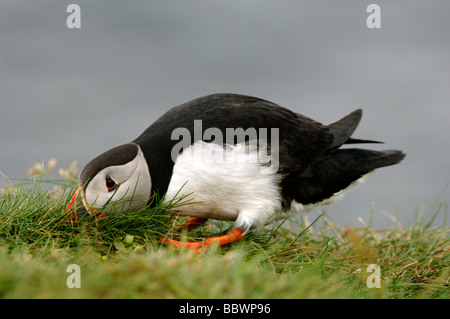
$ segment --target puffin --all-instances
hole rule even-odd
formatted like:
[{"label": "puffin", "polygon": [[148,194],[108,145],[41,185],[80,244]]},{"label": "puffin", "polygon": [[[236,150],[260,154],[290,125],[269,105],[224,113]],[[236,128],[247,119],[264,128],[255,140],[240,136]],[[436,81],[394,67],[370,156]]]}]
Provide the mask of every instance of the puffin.
[{"label": "puffin", "polygon": [[362,109],[357,109],[334,123],[325,125],[274,103],[260,98],[237,94],[221,93],[200,97],[170,109],[152,124],[139,136],[131,142],[115,147],[96,157],[85,166],[79,175],[77,188],[67,206],[67,211],[71,210],[79,196],[86,211],[98,216],[141,208],[153,204],[152,198],[154,194],[162,195],[162,202],[172,202],[183,196],[185,203],[171,212],[190,218],[175,230],[189,230],[211,219],[235,222],[231,231],[223,236],[212,237],[196,242],[179,241],[172,238],[159,239],[166,245],[175,249],[187,248],[196,251],[206,250],[213,245],[220,246],[240,241],[250,230],[257,230],[276,220],[283,219],[298,213],[309,211],[320,205],[328,205],[343,197],[344,193],[365,181],[376,169],[397,164],[406,156],[400,150],[388,150],[380,151],[342,146],[347,145],[382,142],[351,137],[362,117]]}]

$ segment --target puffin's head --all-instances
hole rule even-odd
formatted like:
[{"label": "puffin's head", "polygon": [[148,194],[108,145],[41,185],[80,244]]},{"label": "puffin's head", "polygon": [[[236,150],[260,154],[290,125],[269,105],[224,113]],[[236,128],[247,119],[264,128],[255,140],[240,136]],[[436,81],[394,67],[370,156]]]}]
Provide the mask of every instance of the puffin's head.
[{"label": "puffin's head", "polygon": [[147,162],[141,149],[137,144],[129,143],[114,148],[100,155],[87,164],[80,174],[78,182],[79,186],[68,205],[67,210],[71,208],[80,193],[81,195],[83,204],[88,212],[92,214],[100,210],[106,213],[113,211],[119,211],[127,209],[136,209],[146,204],[150,198],[151,192],[151,180]]}]

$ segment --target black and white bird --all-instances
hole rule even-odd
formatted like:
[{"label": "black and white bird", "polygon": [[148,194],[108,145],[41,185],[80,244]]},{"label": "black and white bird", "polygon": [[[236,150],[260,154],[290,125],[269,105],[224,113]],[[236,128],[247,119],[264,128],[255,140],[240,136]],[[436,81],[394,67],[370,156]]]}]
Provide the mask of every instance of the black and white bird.
[{"label": "black and white bird", "polygon": [[233,94],[212,94],[188,102],[173,108],[164,114],[132,142],[114,148],[98,156],[85,166],[79,177],[79,186],[68,206],[69,211],[79,194],[86,209],[92,213],[99,211],[107,213],[114,202],[121,202],[121,209],[133,209],[147,204],[154,193],[165,194],[164,200],[169,201],[184,194],[191,203],[177,208],[177,214],[192,217],[180,229],[190,229],[209,219],[236,221],[230,234],[218,237],[212,237],[202,242],[182,242],[171,239],[161,240],[175,248],[184,247],[196,250],[208,248],[212,243],[222,245],[240,240],[250,229],[257,229],[275,220],[286,217],[297,212],[307,211],[318,205],[329,204],[342,197],[345,191],[358,185],[375,169],[399,163],[406,156],[399,150],[378,151],[353,148],[339,148],[345,144],[370,143],[381,143],[376,141],[351,138],[362,116],[362,111],[358,109],[334,123],[323,125],[309,118],[273,103],[259,98]]}]

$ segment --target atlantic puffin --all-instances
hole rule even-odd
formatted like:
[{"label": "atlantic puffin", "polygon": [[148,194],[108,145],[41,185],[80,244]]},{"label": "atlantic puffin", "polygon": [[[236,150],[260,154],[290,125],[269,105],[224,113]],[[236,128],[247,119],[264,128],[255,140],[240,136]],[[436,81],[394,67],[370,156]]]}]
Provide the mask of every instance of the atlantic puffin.
[{"label": "atlantic puffin", "polygon": [[307,211],[319,205],[330,204],[341,198],[345,191],[358,185],[377,168],[398,164],[406,156],[403,152],[396,150],[379,151],[355,148],[341,148],[344,144],[381,143],[373,140],[351,138],[362,117],[362,110],[358,109],[330,125],[324,125],[305,116],[263,99],[243,95],[222,93],[203,96],[170,109],[151,125],[139,136],[129,143],[112,148],[95,158],[84,167],[79,176],[78,186],[67,207],[69,211],[80,194],[85,210],[91,213],[109,214],[114,202],[120,203],[119,210],[134,209],[150,204],[150,199],[154,193],[164,195],[163,200],[167,202],[184,195],[188,203],[176,209],[178,215],[191,217],[178,229],[190,229],[210,219],[235,221],[233,229],[224,236],[212,237],[200,242],[183,242],[167,238],[160,240],[174,249],[187,248],[197,251],[216,245],[220,246],[241,240],[249,230],[258,229],[275,220],[287,217],[298,212]]}]

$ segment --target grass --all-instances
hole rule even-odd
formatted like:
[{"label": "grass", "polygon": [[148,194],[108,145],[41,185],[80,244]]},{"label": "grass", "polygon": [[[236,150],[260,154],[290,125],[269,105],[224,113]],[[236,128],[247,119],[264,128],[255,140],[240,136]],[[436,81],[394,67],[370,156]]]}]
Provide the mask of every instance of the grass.
[{"label": "grass", "polygon": [[[414,224],[406,229],[397,223],[390,229],[374,229],[362,222],[362,226],[342,228],[331,221],[325,214],[311,224],[306,221],[287,220],[283,223],[269,226],[257,233],[251,233],[238,243],[197,255],[187,251],[173,251],[156,240],[167,235],[181,220],[167,214],[177,203],[168,205],[159,203],[153,208],[143,208],[137,211],[108,216],[100,220],[73,212],[67,213],[65,208],[75,188],[74,180],[45,182],[41,177],[0,189],[0,297],[5,298],[436,298],[449,299],[450,258],[449,229],[446,224],[447,204],[439,199],[428,208],[418,211]],[[193,241],[225,233],[232,227],[231,223],[212,222],[180,236]],[[66,283],[69,274],[66,267],[71,264],[78,264],[81,270],[81,288],[68,289]],[[381,271],[380,288],[369,288],[366,281],[371,274],[366,268],[371,264],[379,265]],[[444,216],[444,223],[435,226],[437,216]]]}]

